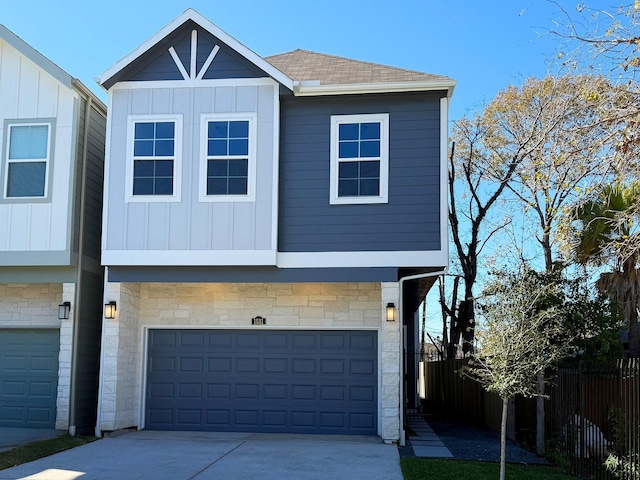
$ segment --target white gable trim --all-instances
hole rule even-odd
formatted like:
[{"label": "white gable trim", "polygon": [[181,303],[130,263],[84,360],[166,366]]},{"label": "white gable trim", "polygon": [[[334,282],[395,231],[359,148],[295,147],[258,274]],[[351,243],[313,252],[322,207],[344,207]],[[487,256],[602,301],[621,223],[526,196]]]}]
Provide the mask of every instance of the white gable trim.
[{"label": "white gable trim", "polygon": [[189,8],[181,15],[168,24],[157,33],[111,67],[98,77],[98,83],[102,85],[119,72],[133,62],[143,54],[152,48],[159,42],[189,20],[193,21],[226,44],[235,51],[283,85],[293,91],[293,80],[288,77],[254,52],[242,44],[205,18],[194,10]]}]

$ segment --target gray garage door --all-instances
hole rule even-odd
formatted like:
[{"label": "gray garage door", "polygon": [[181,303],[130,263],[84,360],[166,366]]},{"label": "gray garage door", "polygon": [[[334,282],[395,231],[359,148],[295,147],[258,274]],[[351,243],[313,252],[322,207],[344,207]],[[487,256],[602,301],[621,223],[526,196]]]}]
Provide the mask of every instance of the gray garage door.
[{"label": "gray garage door", "polygon": [[58,375],[59,330],[38,330],[0,329],[0,426],[13,427],[55,428]]},{"label": "gray garage door", "polygon": [[164,430],[193,430],[310,433],[377,434],[377,331],[255,331],[219,330],[150,330],[149,335],[146,404],[146,428]]}]

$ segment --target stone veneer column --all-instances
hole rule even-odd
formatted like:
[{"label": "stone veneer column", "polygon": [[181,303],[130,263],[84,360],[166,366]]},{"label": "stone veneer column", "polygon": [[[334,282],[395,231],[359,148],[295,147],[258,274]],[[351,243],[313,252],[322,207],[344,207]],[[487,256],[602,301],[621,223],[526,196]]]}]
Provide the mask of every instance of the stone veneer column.
[{"label": "stone veneer column", "polygon": [[400,438],[400,410],[400,343],[400,329],[401,323],[397,311],[395,322],[386,322],[386,305],[390,302],[394,303],[397,309],[399,302],[399,282],[383,282],[381,294],[382,325],[380,338],[381,346],[381,381],[382,385],[381,414],[382,423],[380,435],[386,443],[397,442]]},{"label": "stone veneer column", "polygon": [[76,313],[75,304],[76,283],[63,283],[62,288],[62,296],[59,303],[68,302],[71,304],[69,315],[69,319],[64,319],[60,321],[60,346],[56,414],[56,419],[55,428],[59,430],[67,430],[69,427],[69,407],[71,375],[71,367],[73,343],[73,328]]},{"label": "stone veneer column", "polygon": [[106,302],[115,301],[117,305],[116,315],[114,319],[104,319],[103,351],[102,360],[102,381],[100,405],[100,419],[99,430],[110,431],[138,426],[139,398],[139,377],[140,349],[138,319],[139,297],[139,288],[136,284],[114,283],[107,283]]}]

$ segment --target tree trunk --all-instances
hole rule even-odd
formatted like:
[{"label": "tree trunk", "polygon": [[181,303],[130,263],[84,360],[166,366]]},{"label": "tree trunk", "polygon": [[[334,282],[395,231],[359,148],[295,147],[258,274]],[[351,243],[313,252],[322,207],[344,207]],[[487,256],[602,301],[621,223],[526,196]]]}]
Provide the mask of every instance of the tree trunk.
[{"label": "tree trunk", "polygon": [[628,328],[629,354],[630,358],[636,358],[640,357],[640,340],[638,332],[638,302],[639,298],[637,273],[636,264],[637,259],[636,255],[631,255],[623,264],[623,273],[628,281],[629,287],[625,301],[625,311]]},{"label": "tree trunk", "polygon": [[502,406],[501,433],[501,451],[500,464],[500,480],[505,480],[506,454],[506,445],[507,423],[508,406],[509,398],[502,398],[503,405]]}]

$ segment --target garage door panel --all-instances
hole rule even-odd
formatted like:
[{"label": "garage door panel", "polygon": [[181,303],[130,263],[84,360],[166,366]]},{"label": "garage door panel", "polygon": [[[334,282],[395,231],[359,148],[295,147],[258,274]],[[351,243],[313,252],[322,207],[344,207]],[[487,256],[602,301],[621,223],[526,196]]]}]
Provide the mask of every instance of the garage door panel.
[{"label": "garage door panel", "polygon": [[[188,331],[189,340],[183,341],[183,331],[174,330],[160,342],[153,341],[157,330],[150,330],[146,409],[146,427],[152,429],[319,433],[375,434],[377,414],[377,333],[371,331],[309,332],[275,331],[260,332],[193,330]],[[314,347],[297,351],[294,346]],[[166,368],[169,364],[178,365],[177,369]],[[165,341],[174,335],[176,342]],[[355,343],[360,349],[351,349]],[[361,338],[354,342],[352,336]]]},{"label": "garage door panel", "polygon": [[58,374],[59,330],[51,329],[36,330],[16,329],[0,329],[0,426],[13,427],[51,428],[55,426]]}]

